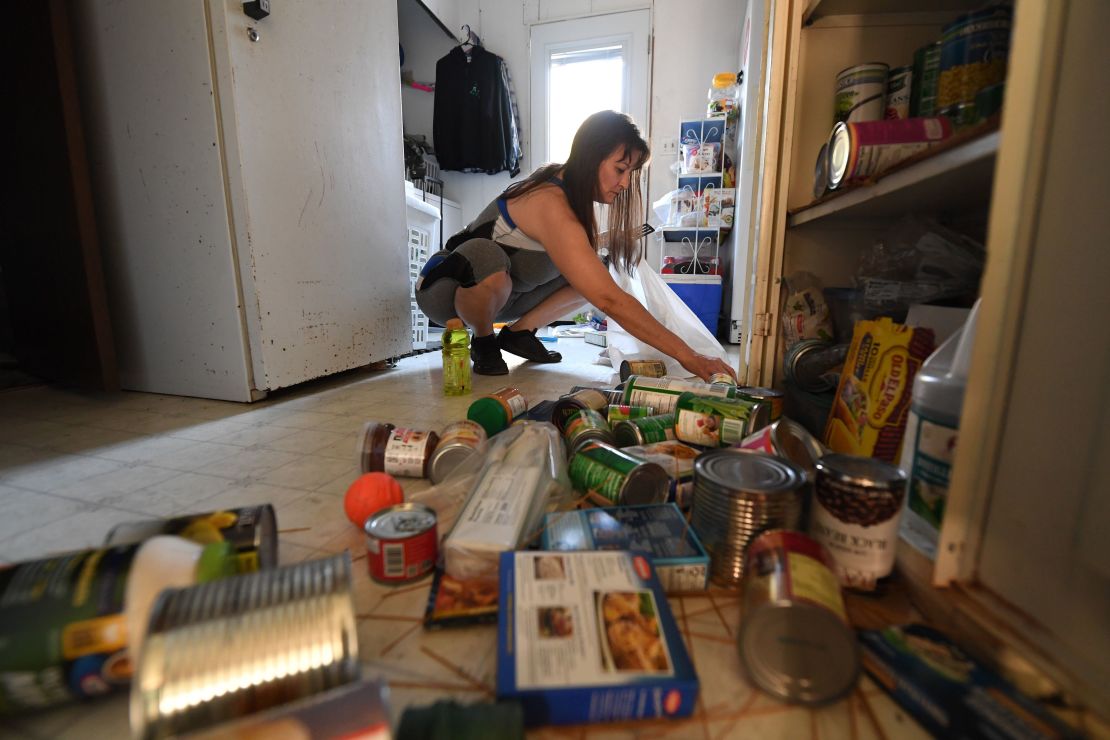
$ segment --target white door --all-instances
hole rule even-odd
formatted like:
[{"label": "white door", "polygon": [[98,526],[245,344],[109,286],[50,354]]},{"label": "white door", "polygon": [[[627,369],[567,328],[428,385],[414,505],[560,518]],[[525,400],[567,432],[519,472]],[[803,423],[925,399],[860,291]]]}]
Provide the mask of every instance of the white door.
[{"label": "white door", "polygon": [[531,164],[533,168],[545,162],[565,162],[573,136],[582,120],[598,110],[610,109],[628,113],[647,136],[651,29],[649,11],[645,9],[535,25],[531,26]]},{"label": "white door", "polygon": [[325,3],[273,3],[271,15],[259,22],[245,15],[240,0],[209,0],[226,172],[255,388],[274,389],[401,354],[411,350],[411,319],[409,299],[396,4],[393,0],[335,0]]}]

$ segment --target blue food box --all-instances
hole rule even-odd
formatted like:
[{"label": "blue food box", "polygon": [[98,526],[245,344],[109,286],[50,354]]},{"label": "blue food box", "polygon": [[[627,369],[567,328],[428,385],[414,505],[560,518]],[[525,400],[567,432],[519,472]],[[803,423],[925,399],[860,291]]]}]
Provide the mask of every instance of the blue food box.
[{"label": "blue food box", "polygon": [[701,543],[675,503],[667,503],[590,509],[546,514],[540,549],[560,551],[599,550],[626,550],[650,555],[663,588],[666,592],[701,590],[707,589],[709,558]]},{"label": "blue food box", "polygon": [[936,737],[997,739],[1078,738],[1079,734],[1062,723],[999,676],[976,662],[940,632],[928,626],[915,624],[860,632],[861,658],[866,672],[928,731]]},{"label": "blue food box", "polygon": [[623,551],[583,552],[514,551],[500,555],[500,609],[498,625],[497,698],[521,702],[526,725],[574,724],[668,717],[687,717],[693,712],[698,695],[698,679],[651,562],[645,555]]}]

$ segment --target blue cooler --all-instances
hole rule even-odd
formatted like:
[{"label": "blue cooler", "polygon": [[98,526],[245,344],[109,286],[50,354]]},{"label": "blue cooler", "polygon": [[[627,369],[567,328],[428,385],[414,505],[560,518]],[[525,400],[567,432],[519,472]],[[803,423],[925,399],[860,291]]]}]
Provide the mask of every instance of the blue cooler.
[{"label": "blue cooler", "polygon": [[664,274],[660,276],[687,306],[695,313],[712,335],[716,336],[722,297],[722,275],[690,275]]}]

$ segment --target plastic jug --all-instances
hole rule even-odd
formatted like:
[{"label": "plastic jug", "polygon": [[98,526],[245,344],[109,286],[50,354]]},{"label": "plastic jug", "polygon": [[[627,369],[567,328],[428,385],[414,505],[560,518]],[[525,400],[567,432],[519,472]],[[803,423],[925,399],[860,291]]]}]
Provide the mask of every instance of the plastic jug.
[{"label": "plastic jug", "polygon": [[902,524],[902,535],[905,540],[931,558],[935,558],[937,541],[948,490],[952,464],[955,452],[979,304],[975,303],[963,326],[928,357],[915,377],[912,392],[911,409],[906,426],[900,466],[909,479],[906,514]]},{"label": "plastic jug", "polygon": [[470,338],[469,331],[459,318],[448,319],[442,339],[443,381],[444,395],[451,396],[468,395],[471,391]]}]

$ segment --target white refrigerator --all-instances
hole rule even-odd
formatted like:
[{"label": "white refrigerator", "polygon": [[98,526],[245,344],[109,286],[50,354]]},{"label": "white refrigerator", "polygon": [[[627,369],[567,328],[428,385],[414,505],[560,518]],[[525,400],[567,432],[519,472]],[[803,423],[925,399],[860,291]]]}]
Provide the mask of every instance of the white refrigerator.
[{"label": "white refrigerator", "polygon": [[240,0],[172,0],[77,0],[73,15],[81,101],[122,387],[130,389],[238,401],[258,400],[271,390],[409,352],[411,345],[396,0],[329,0],[325,2],[273,2],[268,18],[249,18]]}]

